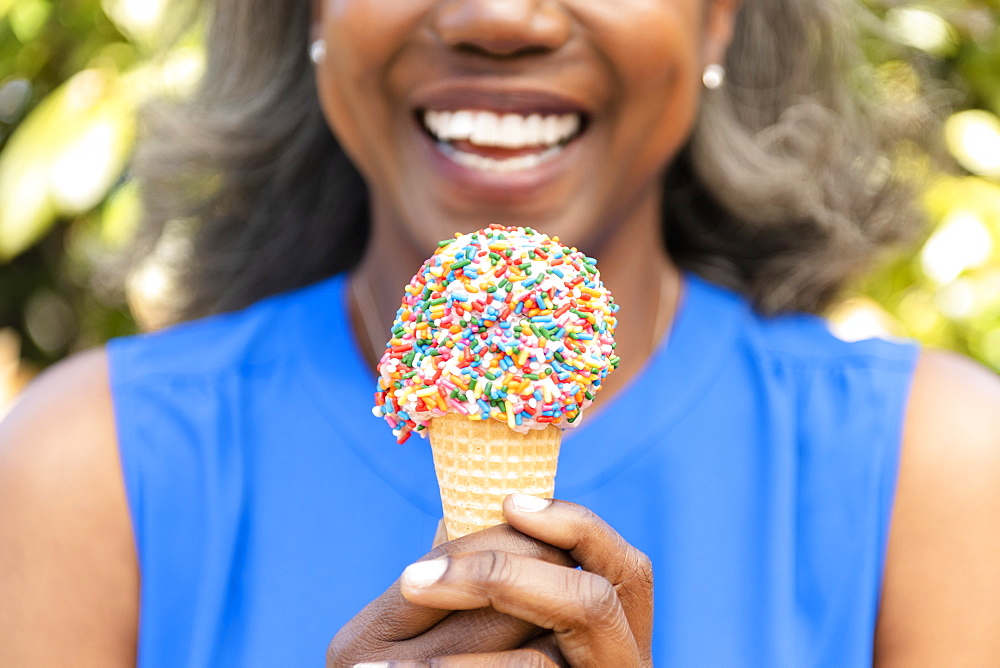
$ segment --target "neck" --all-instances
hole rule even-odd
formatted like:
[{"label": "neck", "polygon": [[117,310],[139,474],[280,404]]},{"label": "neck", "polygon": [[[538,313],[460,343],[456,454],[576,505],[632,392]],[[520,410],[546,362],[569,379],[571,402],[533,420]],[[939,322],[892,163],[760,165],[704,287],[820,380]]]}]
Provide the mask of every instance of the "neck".
[{"label": "neck", "polygon": [[[680,292],[680,272],[665,253],[660,231],[658,202],[651,202],[627,218],[609,223],[605,229],[614,231],[583,250],[597,258],[602,279],[621,308],[616,332],[617,352],[622,360],[618,370],[605,381],[602,393],[604,401],[616,394],[644,367],[673,320]],[[352,277],[354,284],[351,312],[355,335],[373,368],[380,356],[403,294],[403,288],[434,248],[420,248],[393,234],[384,221],[374,220],[372,236],[364,258]],[[370,305],[358,305],[357,300],[369,300]]]}]

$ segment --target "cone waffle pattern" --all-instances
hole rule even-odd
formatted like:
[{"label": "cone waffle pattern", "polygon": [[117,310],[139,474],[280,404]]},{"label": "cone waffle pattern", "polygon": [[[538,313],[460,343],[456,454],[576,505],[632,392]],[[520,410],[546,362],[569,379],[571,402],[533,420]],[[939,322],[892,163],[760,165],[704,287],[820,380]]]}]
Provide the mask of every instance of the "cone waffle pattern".
[{"label": "cone waffle pattern", "polygon": [[554,496],[554,485],[561,435],[557,428],[550,426],[543,430],[532,430],[525,434],[519,434],[497,420],[473,421],[456,413],[432,419],[429,432],[442,501],[445,524],[449,540],[492,526],[503,523],[502,502],[507,495],[517,492],[547,498]]}]

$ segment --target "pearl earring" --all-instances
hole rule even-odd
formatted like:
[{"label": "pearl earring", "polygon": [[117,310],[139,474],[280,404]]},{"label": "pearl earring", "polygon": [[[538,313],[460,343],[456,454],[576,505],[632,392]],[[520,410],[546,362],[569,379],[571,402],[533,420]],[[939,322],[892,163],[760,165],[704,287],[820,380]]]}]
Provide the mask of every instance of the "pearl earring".
[{"label": "pearl earring", "polygon": [[310,44],[309,51],[309,55],[310,59],[313,63],[318,65],[324,61],[326,57],[326,45],[324,40],[318,39]]},{"label": "pearl earring", "polygon": [[704,69],[703,76],[703,83],[706,88],[710,90],[716,90],[722,87],[725,80],[725,70],[720,64],[710,64]]}]

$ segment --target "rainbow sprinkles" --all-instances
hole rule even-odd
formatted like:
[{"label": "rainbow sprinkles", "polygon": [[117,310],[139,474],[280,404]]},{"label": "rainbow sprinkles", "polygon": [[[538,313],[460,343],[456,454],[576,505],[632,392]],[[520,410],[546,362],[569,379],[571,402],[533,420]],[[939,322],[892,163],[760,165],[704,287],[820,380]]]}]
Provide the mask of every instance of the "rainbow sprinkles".
[{"label": "rainbow sprinkles", "polygon": [[425,437],[430,420],[451,411],[473,420],[501,419],[512,429],[521,433],[554,425],[562,429],[578,425],[583,411],[589,406],[607,374],[619,365],[613,338],[618,307],[601,281],[595,260],[529,228],[495,226],[443,242],[406,287],[386,349],[378,365],[379,377],[373,413],[387,421],[401,444],[415,431]]}]

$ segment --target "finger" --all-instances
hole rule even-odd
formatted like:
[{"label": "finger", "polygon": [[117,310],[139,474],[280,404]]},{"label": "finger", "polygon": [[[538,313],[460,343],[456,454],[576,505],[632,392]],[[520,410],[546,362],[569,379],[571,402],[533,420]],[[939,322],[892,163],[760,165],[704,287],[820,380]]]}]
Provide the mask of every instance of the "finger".
[{"label": "finger", "polygon": [[559,664],[553,662],[543,653],[527,649],[520,649],[497,653],[452,655],[438,657],[425,661],[396,661],[356,664],[353,668],[558,668]]},{"label": "finger", "polygon": [[[461,651],[486,651],[516,647],[525,640],[529,625],[504,615],[486,616],[491,623],[463,614],[447,620],[447,624],[429,634],[425,633],[450,615],[448,610],[429,608],[412,603],[401,596],[398,580],[342,628],[338,632],[329,645],[327,658],[328,666],[351,666],[367,657],[382,657],[401,656],[395,650],[400,642],[405,641],[414,650],[410,656],[433,656],[446,653],[450,642],[455,643],[454,638],[466,643],[483,642],[481,646],[463,644]],[[535,559],[572,566],[576,565],[565,552],[526,536],[506,525],[501,525],[440,545],[420,560],[428,560],[455,552],[484,549],[498,549]]]},{"label": "finger", "polygon": [[[539,633],[538,626],[486,607],[452,612],[440,622],[416,638],[397,645],[406,647],[409,656],[438,656],[465,653],[481,653],[498,652],[520,647]],[[405,656],[398,653],[393,656]]]},{"label": "finger", "polygon": [[569,664],[566,662],[559,649],[558,644],[553,633],[546,632],[537,636],[520,646],[520,649],[532,649],[540,652],[546,655],[553,663],[561,668],[569,668]]},{"label": "finger", "polygon": [[400,579],[402,595],[420,605],[450,609],[473,609],[487,607],[553,631],[562,655],[572,666],[615,666],[641,665],[641,655],[613,586],[600,575],[497,551],[471,552],[411,565]]},{"label": "finger", "polygon": [[442,656],[431,660],[428,664],[430,668],[558,668],[558,664],[554,663],[543,653],[529,649],[519,649],[497,653]]},{"label": "finger", "polygon": [[[434,625],[447,615],[447,611],[426,608],[412,604],[399,594],[398,581],[363,611],[366,630],[372,626],[369,622],[379,620],[375,626],[382,641],[395,642],[412,637]],[[507,525],[499,525],[440,545],[419,560],[424,561],[455,553],[487,549],[500,550],[532,558],[570,566],[577,565],[565,553],[537,540],[525,536]]]},{"label": "finger", "polygon": [[631,545],[609,525],[587,508],[568,502],[556,500],[545,500],[517,494],[506,497],[504,504],[504,514],[510,524],[527,535],[568,551],[583,569],[602,576],[614,586],[633,632],[642,647],[649,648],[652,629],[653,595],[653,574],[651,562],[645,554]]}]

